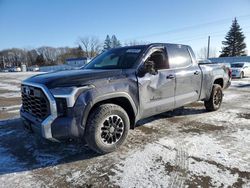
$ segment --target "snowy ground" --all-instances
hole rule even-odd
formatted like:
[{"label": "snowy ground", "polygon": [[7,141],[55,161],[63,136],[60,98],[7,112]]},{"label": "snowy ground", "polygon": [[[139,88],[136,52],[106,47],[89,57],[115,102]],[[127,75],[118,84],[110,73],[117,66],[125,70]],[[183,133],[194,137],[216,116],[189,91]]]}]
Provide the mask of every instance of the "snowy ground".
[{"label": "snowy ground", "polygon": [[209,113],[204,110],[203,103],[199,102],[139,122],[137,128],[130,133],[127,143],[117,151],[107,155],[101,156],[94,153],[81,143],[65,143],[61,144],[51,143],[24,131],[17,112],[21,101],[18,95],[11,97],[7,93],[18,92],[19,82],[27,76],[20,72],[17,79],[14,74],[0,74],[0,117],[3,121],[0,121],[0,187],[108,187],[234,187],[250,187],[250,77],[242,80],[234,80],[231,87],[225,91],[224,101],[222,107],[219,111]]}]

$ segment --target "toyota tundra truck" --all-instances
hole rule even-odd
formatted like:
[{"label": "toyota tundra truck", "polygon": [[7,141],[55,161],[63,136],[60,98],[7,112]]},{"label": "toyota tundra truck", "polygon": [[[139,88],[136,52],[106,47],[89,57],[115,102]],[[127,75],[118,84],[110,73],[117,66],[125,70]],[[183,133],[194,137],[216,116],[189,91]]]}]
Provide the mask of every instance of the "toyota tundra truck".
[{"label": "toyota tundra truck", "polygon": [[21,117],[26,128],[31,130],[39,134],[46,139],[53,141],[62,141],[66,139],[80,139],[85,140],[89,147],[95,151],[103,154],[113,151],[124,143],[130,129],[134,129],[137,122],[142,119],[177,108],[196,101],[204,101],[205,108],[209,111],[214,111],[219,109],[221,105],[223,96],[223,89],[227,87],[229,78],[225,68],[218,65],[201,65],[197,63],[195,56],[191,48],[187,45],[158,43],[153,44],[133,46],[111,49],[100,54],[84,67],[78,70],[65,71],[42,74],[31,77],[23,81],[21,85],[22,99],[22,105],[20,111]]}]

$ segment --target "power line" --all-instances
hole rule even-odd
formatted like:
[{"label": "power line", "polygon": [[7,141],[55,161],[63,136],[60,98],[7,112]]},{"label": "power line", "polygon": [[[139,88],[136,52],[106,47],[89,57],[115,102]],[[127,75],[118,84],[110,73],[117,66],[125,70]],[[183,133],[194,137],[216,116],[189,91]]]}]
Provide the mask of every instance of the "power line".
[{"label": "power line", "polygon": [[[142,36],[140,36],[133,38],[127,39],[124,41],[129,40],[136,40],[150,37],[163,35],[171,33],[181,32],[179,31],[183,32],[183,30],[189,30],[194,28],[207,26],[213,24],[218,24],[222,23],[227,22],[233,18],[225,18],[223,19],[222,19],[210,22],[203,23],[187,26],[181,28],[171,29],[167,31],[156,33],[151,34]],[[250,14],[245,15],[237,16],[237,18],[245,19],[249,19],[250,18]]]},{"label": "power line", "polygon": [[[212,32],[204,33],[199,35],[195,35],[182,37],[173,38],[169,38],[168,41],[176,41],[174,42],[183,41],[194,41],[192,40],[207,38],[207,36],[216,37],[221,36],[225,36],[226,34],[225,30],[219,30],[221,31]],[[249,28],[250,28],[250,26],[246,27],[244,27],[243,30],[244,34],[248,33],[247,34],[250,32],[250,30],[246,30]],[[185,39],[187,40],[184,40]]]},{"label": "power line", "polygon": [[[186,40],[180,40],[178,41],[178,40],[174,42],[178,42],[177,43],[180,42],[188,42],[195,41],[200,39],[204,39],[207,38],[208,35],[205,36],[204,34],[204,36],[195,38],[191,38],[190,40],[190,38]],[[213,36],[213,38],[221,36],[225,36],[225,34],[218,34],[216,35],[210,35],[212,39]],[[244,34],[250,34],[250,30],[249,32],[244,32]]]}]

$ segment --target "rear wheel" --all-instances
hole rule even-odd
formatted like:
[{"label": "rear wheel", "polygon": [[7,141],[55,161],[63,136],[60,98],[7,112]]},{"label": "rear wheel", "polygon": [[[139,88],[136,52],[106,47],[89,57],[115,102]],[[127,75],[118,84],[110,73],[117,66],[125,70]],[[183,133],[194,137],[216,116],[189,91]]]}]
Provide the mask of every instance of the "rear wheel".
[{"label": "rear wheel", "polygon": [[219,109],[221,105],[223,97],[223,94],[221,86],[217,84],[214,84],[213,87],[210,98],[209,100],[204,102],[205,107],[207,111],[215,111]]},{"label": "rear wheel", "polygon": [[103,154],[111,152],[115,150],[122,145],[125,141],[128,134],[129,126],[129,118],[125,110],[121,107],[117,105],[113,104],[103,104],[94,109],[91,113],[88,119],[85,134],[85,138],[87,143],[90,148],[99,153]]}]

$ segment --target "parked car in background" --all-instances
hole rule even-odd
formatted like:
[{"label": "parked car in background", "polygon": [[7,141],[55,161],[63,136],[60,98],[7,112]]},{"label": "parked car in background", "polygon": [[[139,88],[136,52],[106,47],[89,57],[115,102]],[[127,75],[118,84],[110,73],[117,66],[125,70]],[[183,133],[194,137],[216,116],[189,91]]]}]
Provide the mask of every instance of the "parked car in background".
[{"label": "parked car in background", "polygon": [[16,66],[17,67],[11,67],[9,71],[12,72],[21,72],[21,68]]},{"label": "parked car in background", "polygon": [[9,72],[9,69],[7,68],[3,69],[1,69],[0,72]]},{"label": "parked car in background", "polygon": [[29,71],[36,72],[40,70],[40,68],[36,65],[28,67],[27,71],[28,70]]},{"label": "parked car in background", "polygon": [[234,62],[236,63],[231,63],[232,73],[232,77],[240,78],[241,79],[247,76],[250,76],[250,63],[248,62]]}]

